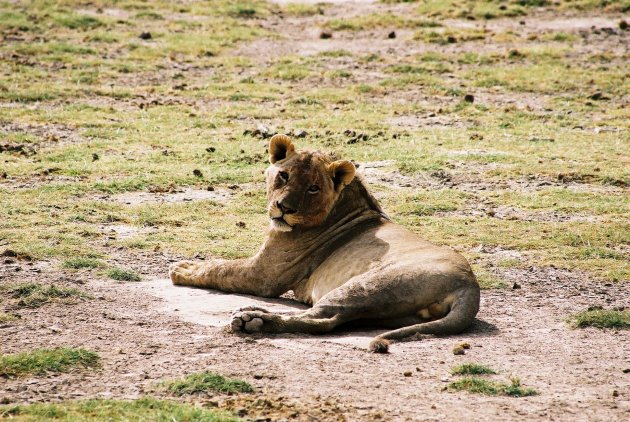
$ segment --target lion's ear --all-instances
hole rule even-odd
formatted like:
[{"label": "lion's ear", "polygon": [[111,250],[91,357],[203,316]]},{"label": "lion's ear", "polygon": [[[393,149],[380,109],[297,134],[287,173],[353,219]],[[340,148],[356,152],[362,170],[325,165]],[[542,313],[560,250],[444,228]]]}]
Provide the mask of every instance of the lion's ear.
[{"label": "lion's ear", "polygon": [[335,187],[336,190],[341,190],[346,186],[351,183],[355,175],[356,169],[352,162],[345,160],[339,160],[329,164],[328,168],[331,172]]},{"label": "lion's ear", "polygon": [[280,134],[276,134],[270,139],[269,150],[269,159],[272,164],[276,162],[284,159],[295,153],[295,148],[291,140],[288,136]]}]

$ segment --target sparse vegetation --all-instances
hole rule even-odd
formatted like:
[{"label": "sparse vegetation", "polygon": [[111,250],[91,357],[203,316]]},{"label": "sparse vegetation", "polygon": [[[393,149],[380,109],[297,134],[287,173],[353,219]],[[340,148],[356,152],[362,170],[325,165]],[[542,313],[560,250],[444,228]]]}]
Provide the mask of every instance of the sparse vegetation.
[{"label": "sparse vegetation", "polygon": [[570,321],[575,327],[580,328],[591,327],[600,328],[621,329],[625,330],[630,329],[630,311],[624,310],[591,309],[572,315]]},{"label": "sparse vegetation", "polygon": [[218,374],[207,371],[200,373],[192,374],[187,376],[181,380],[165,383],[167,390],[172,393],[179,396],[207,392],[234,393],[248,393],[253,392],[252,386],[244,381],[234,379],[226,378]]},{"label": "sparse vegetation", "polygon": [[0,285],[0,293],[6,293],[10,298],[15,300],[17,307],[36,308],[50,302],[55,302],[72,303],[77,300],[90,298],[90,296],[78,289],[74,288],[59,287],[54,285],[46,285],[35,283],[25,283],[23,284],[10,284]]},{"label": "sparse vegetation", "polygon": [[136,282],[141,280],[141,278],[135,271],[127,269],[121,268],[112,268],[107,271],[107,276],[115,280],[120,281]]},{"label": "sparse vegetation", "polygon": [[465,377],[465,378],[449,383],[449,389],[457,391],[469,391],[467,392],[492,396],[503,395],[514,397],[521,397],[530,396],[538,394],[535,389],[521,387],[520,381],[516,378],[512,378],[510,384],[488,380],[483,378],[475,377]]},{"label": "sparse vegetation", "polygon": [[104,264],[100,260],[91,258],[78,257],[80,258],[72,258],[65,260],[62,264],[63,268],[73,269],[96,268],[100,267]]},{"label": "sparse vegetation", "polygon": [[45,421],[64,421],[87,420],[99,422],[107,422],[115,420],[136,421],[142,421],[149,420],[159,422],[186,421],[229,422],[240,420],[235,417],[218,411],[205,409],[185,404],[145,397],[140,399],[131,401],[117,400],[104,400],[96,399],[74,402],[21,405],[0,406],[0,415],[16,421],[30,421],[34,422]]},{"label": "sparse vegetation", "polygon": [[91,368],[97,366],[99,361],[99,357],[96,353],[83,349],[59,348],[57,349],[40,349],[30,352],[0,355],[0,377],[12,377],[21,376],[29,374],[34,375],[44,375],[48,373],[67,372],[76,368]]},{"label": "sparse vegetation", "polygon": [[487,366],[479,364],[471,363],[465,363],[455,367],[451,370],[451,374],[456,375],[490,375],[497,373],[492,369]]}]

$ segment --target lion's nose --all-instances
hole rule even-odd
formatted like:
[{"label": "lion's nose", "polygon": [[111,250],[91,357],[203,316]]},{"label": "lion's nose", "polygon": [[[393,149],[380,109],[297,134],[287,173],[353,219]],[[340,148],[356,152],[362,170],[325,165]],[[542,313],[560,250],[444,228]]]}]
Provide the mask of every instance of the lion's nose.
[{"label": "lion's nose", "polygon": [[284,214],[292,214],[297,212],[297,210],[292,206],[285,201],[278,201],[276,205]]}]

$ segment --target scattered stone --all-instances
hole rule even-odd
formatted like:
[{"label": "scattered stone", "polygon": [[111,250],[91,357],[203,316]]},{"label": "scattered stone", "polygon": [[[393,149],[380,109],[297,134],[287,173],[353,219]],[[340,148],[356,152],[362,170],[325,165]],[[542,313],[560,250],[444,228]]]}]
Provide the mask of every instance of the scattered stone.
[{"label": "scattered stone", "polygon": [[254,374],[254,379],[255,379],[259,380],[263,378],[263,375],[259,374]]},{"label": "scattered stone", "polygon": [[294,133],[294,137],[299,138],[303,138],[307,136],[308,134],[308,132],[304,130],[298,130],[298,131]]},{"label": "scattered stone", "polygon": [[474,101],[474,96],[471,94],[466,94],[464,97],[464,101],[469,103],[473,103]]},{"label": "scattered stone", "polygon": [[391,31],[388,35],[388,38],[391,39],[395,39],[396,37],[396,33],[395,31]]},{"label": "scattered stone", "polygon": [[619,394],[618,390],[613,390],[612,392],[612,396],[614,397],[618,397],[619,395]]},{"label": "scattered stone", "polygon": [[512,287],[513,290],[521,289],[521,285],[515,282]]},{"label": "scattered stone", "polygon": [[213,191],[216,189],[212,186],[207,186],[206,190],[209,191]]},{"label": "scattered stone", "polygon": [[441,382],[448,382],[450,381],[449,377],[443,377],[439,380],[441,380]]},{"label": "scattered stone", "polygon": [[454,347],[452,351],[454,355],[465,355],[465,350],[461,345],[457,345],[459,346]]},{"label": "scattered stone", "polygon": [[139,38],[143,40],[147,40],[152,39],[152,34],[149,32],[142,32],[139,36]]},{"label": "scattered stone", "polygon": [[621,20],[619,23],[619,28],[622,30],[628,30],[629,26],[628,22],[624,20]]},{"label": "scattered stone", "polygon": [[240,189],[240,186],[235,184],[231,185],[230,186],[229,184],[228,189],[234,190],[236,190]]},{"label": "scattered stone", "polygon": [[203,177],[203,173],[198,169],[194,169],[193,171],[193,175],[197,177]]},{"label": "scattered stone", "polygon": [[437,406],[434,404],[432,404],[431,407],[431,409],[437,409]]},{"label": "scattered stone", "polygon": [[207,147],[206,150],[207,152],[212,153],[216,151],[216,148],[211,146],[212,147]]},{"label": "scattered stone", "polygon": [[520,21],[519,22],[520,25],[525,25],[526,23],[526,22],[522,20]]},{"label": "scattered stone", "polygon": [[92,160],[93,162],[99,160],[100,158],[98,154],[97,153],[93,153],[92,156]]},{"label": "scattered stone", "polygon": [[623,373],[630,373],[630,368],[627,368],[623,370]]},{"label": "scattered stone", "polygon": [[8,177],[8,174],[6,172],[2,172],[0,175],[0,178],[5,179],[9,178]]},{"label": "scattered stone", "polygon": [[447,38],[447,42],[450,43],[456,43],[457,41],[457,40],[454,36],[450,35]]},{"label": "scattered stone", "polygon": [[411,377],[412,373],[411,371],[407,371],[402,374],[406,377]]},{"label": "scattered stone", "polygon": [[246,228],[246,223],[242,221],[240,221],[236,223],[236,226],[240,228]]},{"label": "scattered stone", "polygon": [[472,140],[482,140],[484,139],[483,135],[482,135],[478,133],[474,133],[470,135],[469,139]]},{"label": "scattered stone", "polygon": [[327,31],[322,31],[320,34],[320,39],[328,39],[332,38],[332,33]]}]

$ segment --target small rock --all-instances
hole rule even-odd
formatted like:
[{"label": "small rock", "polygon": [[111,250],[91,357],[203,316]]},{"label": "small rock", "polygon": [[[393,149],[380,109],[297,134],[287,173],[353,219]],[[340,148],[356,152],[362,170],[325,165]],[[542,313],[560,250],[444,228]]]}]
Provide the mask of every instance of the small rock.
[{"label": "small rock", "polygon": [[623,370],[623,373],[630,373],[630,368],[627,368]]},{"label": "small rock", "polygon": [[248,414],[247,409],[243,408],[239,408],[236,412],[236,413],[239,417],[243,417]]},{"label": "small rock", "polygon": [[207,147],[206,150],[207,152],[212,153],[216,151],[216,148],[211,146],[212,147]]},{"label": "small rock", "polygon": [[441,382],[448,382],[450,381],[449,377],[443,377],[439,380],[441,380]]},{"label": "small rock", "polygon": [[457,40],[454,36],[450,35],[447,38],[447,42],[450,43],[456,43],[457,41]]},{"label": "small rock", "polygon": [[437,409],[437,406],[434,404],[432,404],[431,407],[431,409]]},{"label": "small rock", "polygon": [[308,132],[304,130],[300,130],[296,132],[295,132],[294,136],[297,138],[303,138],[307,136],[308,134]]},{"label": "small rock", "polygon": [[254,380],[255,379],[259,380],[263,378],[263,375],[259,374],[255,374],[254,376]]},{"label": "small rock", "polygon": [[139,38],[143,40],[147,40],[152,39],[152,34],[149,32],[142,32],[139,36]]},{"label": "small rock", "polygon": [[627,30],[629,27],[629,25],[627,21],[623,20],[622,19],[619,23],[619,28],[622,30]]},{"label": "small rock", "polygon": [[471,94],[466,94],[464,97],[464,101],[469,103],[473,103],[474,101],[474,96]]},{"label": "small rock", "polygon": [[471,345],[467,342],[462,342],[464,343],[460,343],[458,346],[463,348],[464,349],[470,349],[471,347]]},{"label": "small rock", "polygon": [[521,289],[521,285],[515,282],[512,287],[513,290],[520,289]]},{"label": "small rock", "polygon": [[99,160],[100,158],[98,154],[97,153],[93,153],[92,156],[92,160],[93,162]]},{"label": "small rock", "polygon": [[236,190],[240,189],[239,185],[233,184],[234,185],[230,185],[229,184],[228,189],[234,190]]},{"label": "small rock", "polygon": [[198,169],[194,169],[193,171],[193,175],[197,177],[203,177],[203,173]]},{"label": "small rock", "polygon": [[328,39],[332,38],[332,33],[327,31],[324,31],[320,33],[320,39]]},{"label": "small rock", "polygon": [[465,349],[459,345],[455,347],[454,347],[452,351],[454,355],[465,355]]},{"label": "small rock", "polygon": [[520,21],[519,22],[520,25],[525,25],[526,23],[526,22],[522,20]]},{"label": "small rock", "polygon": [[618,390],[613,390],[612,392],[612,396],[614,397],[618,397],[619,395],[619,394]]},{"label": "small rock", "polygon": [[241,221],[240,221],[236,223],[236,226],[240,228],[246,228],[246,223]]},{"label": "small rock", "polygon": [[2,172],[0,175],[0,178],[5,179],[9,178],[8,177],[8,174],[6,172]]},{"label": "small rock", "polygon": [[212,186],[207,186],[206,190],[209,191],[213,191],[216,189]]},{"label": "small rock", "polygon": [[396,37],[396,33],[395,31],[391,31],[388,35],[388,38],[391,39],[395,39]]},{"label": "small rock", "polygon": [[411,371],[407,371],[402,374],[406,377],[411,377],[412,373]]}]

